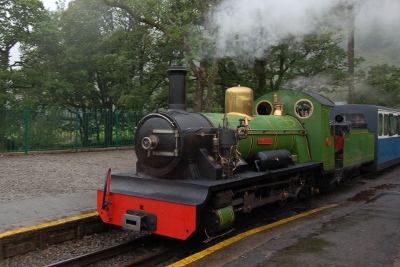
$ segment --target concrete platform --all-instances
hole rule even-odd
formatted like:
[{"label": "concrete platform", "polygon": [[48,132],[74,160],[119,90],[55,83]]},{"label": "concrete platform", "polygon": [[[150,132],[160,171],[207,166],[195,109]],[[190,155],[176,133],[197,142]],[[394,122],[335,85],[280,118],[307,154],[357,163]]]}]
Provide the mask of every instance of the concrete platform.
[{"label": "concrete platform", "polygon": [[37,197],[4,203],[0,203],[0,208],[2,215],[0,221],[0,233],[6,231],[15,230],[23,227],[27,227],[58,220],[87,213],[95,212],[96,192],[89,192],[85,193],[61,194],[55,196]]},{"label": "concrete platform", "polygon": [[27,226],[29,222],[49,221],[49,218],[65,218],[67,214],[94,211],[96,203],[96,190],[104,186],[105,176],[108,168],[112,168],[113,173],[133,171],[135,167],[136,157],[133,149],[124,149],[86,152],[60,153],[51,154],[47,153],[17,154],[0,155],[0,208],[2,216],[0,216],[0,233],[5,228],[14,229],[20,225]]},{"label": "concrete platform", "polygon": [[[320,204],[321,208],[313,209],[267,225],[239,234],[184,259],[171,263],[170,267],[187,266],[221,266],[230,267],[245,266],[249,267],[256,266],[286,267],[297,266],[385,266],[400,267],[400,212],[400,179],[397,178],[400,167],[396,167],[373,178],[360,179],[349,185],[343,185],[340,189],[327,195],[308,200],[303,204],[313,206]],[[295,210],[302,210],[301,203]]]},{"label": "concrete platform", "polygon": [[133,148],[115,150],[69,153],[43,154],[37,153],[26,155],[0,155],[0,259],[43,248],[47,244],[54,244],[77,238],[82,238],[86,234],[90,234],[110,228],[101,223],[96,211],[96,191],[104,186],[105,174],[110,167],[115,172],[133,172],[136,159]]}]

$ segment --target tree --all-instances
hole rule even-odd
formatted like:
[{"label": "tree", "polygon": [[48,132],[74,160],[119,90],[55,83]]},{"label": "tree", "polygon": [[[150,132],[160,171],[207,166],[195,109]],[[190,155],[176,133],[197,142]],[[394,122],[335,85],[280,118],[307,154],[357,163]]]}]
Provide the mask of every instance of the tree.
[{"label": "tree", "polygon": [[372,66],[368,72],[366,79],[366,86],[363,87],[363,91],[359,92],[359,96],[357,100],[357,103],[378,105],[395,108],[400,108],[400,68],[394,66],[390,66],[386,64]]},{"label": "tree", "polygon": [[[171,56],[176,50],[172,49],[169,40],[161,38],[149,27],[142,23],[138,23],[119,10],[114,10],[100,2],[95,0],[76,0],[70,3],[69,8],[53,15],[52,23],[45,25],[37,33],[38,40],[46,40],[37,43],[36,47],[27,48],[23,67],[16,72],[18,87],[19,103],[33,105],[71,107],[82,109],[105,109],[110,110],[124,108],[132,108],[136,110],[151,110],[155,108],[158,102],[157,98],[169,98],[166,89],[168,84],[165,71],[171,64]],[[111,142],[113,122],[109,122],[106,131],[106,143]]]},{"label": "tree", "polygon": [[[225,81],[235,81],[236,84],[243,84],[253,88],[255,97],[257,97],[267,92],[287,88],[302,90],[311,89],[310,87],[318,87],[343,83],[346,79],[347,75],[346,71],[347,67],[346,61],[347,57],[347,52],[339,46],[344,37],[333,31],[323,31],[319,32],[315,31],[300,38],[293,35],[288,36],[279,43],[265,48],[262,56],[255,57],[249,54],[241,58],[234,58],[221,60],[221,62],[229,62],[227,66],[220,66],[219,76],[221,77],[221,82],[226,86],[232,86]],[[355,64],[359,64],[362,59],[357,59]],[[241,59],[241,62],[232,63]]]},{"label": "tree", "polygon": [[42,21],[47,19],[47,11],[44,9],[43,4],[40,0],[0,0],[0,82],[0,105],[5,104],[9,99],[7,92],[10,93],[11,82],[10,75],[14,67],[21,66],[21,61],[10,62],[11,50],[19,44],[22,46],[34,44],[34,40],[31,38],[33,34],[39,26]]},{"label": "tree", "polygon": [[[347,52],[339,46],[344,37],[334,31],[328,30],[326,31],[314,32],[306,35],[299,41],[291,37],[278,47],[288,48],[288,50],[282,49],[279,58],[280,66],[283,64],[284,68],[280,67],[277,81],[274,85],[278,88],[283,85],[284,80],[287,84],[284,87],[293,87],[297,89],[303,90],[311,86],[316,82],[315,86],[328,85],[333,85],[343,83],[347,76]],[[358,64],[363,59],[357,59],[354,64]],[[286,70],[286,73],[280,70]],[[284,44],[288,42],[289,45]]]},{"label": "tree", "polygon": [[[184,1],[159,1],[155,0],[147,1],[141,1],[103,0],[107,5],[124,10],[137,22],[145,24],[151,27],[176,45],[177,56],[173,62],[176,63],[184,62],[188,65],[196,79],[194,98],[194,111],[211,111],[212,104],[215,98],[214,91],[214,82],[218,67],[218,62],[216,58],[212,56],[212,50],[207,42],[202,36],[212,30],[209,18],[208,13],[212,8],[216,1],[212,0]],[[205,106],[203,101],[205,94],[207,94],[208,101]]]}]

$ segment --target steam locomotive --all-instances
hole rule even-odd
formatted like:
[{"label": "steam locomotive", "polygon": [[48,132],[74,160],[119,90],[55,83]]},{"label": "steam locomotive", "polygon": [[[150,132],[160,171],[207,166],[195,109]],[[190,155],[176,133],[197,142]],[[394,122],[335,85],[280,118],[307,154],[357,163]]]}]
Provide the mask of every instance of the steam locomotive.
[{"label": "steam locomotive", "polygon": [[[104,222],[136,231],[145,231],[184,240],[197,231],[204,230],[209,236],[230,227],[238,215],[251,212],[255,208],[269,203],[284,202],[289,198],[302,198],[332,187],[344,180],[357,175],[362,171],[377,171],[400,162],[400,152],[395,145],[399,140],[400,111],[373,106],[353,105],[336,106],[333,102],[318,94],[289,90],[283,90],[265,94],[254,102],[252,89],[238,86],[226,90],[225,113],[206,113],[186,112],[186,70],[181,67],[172,67],[167,70],[170,88],[168,109],[147,114],[138,124],[135,136],[135,149],[137,160],[135,173],[111,174],[111,170],[107,172],[104,189],[97,191],[97,211]],[[381,146],[387,149],[383,154]]]}]

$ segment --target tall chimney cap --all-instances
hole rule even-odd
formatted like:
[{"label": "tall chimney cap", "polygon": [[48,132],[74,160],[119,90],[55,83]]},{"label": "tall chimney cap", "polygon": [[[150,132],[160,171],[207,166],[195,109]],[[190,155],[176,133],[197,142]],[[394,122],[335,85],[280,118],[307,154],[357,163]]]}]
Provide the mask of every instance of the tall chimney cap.
[{"label": "tall chimney cap", "polygon": [[187,73],[188,71],[185,67],[181,66],[172,66],[170,67],[166,70],[167,74],[171,74],[173,72],[183,72]]}]

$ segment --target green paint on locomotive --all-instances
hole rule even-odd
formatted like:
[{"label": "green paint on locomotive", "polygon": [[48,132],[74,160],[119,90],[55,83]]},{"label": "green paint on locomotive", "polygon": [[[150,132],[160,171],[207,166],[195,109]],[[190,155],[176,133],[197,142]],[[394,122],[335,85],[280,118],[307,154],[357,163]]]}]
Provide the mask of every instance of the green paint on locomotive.
[{"label": "green paint on locomotive", "polygon": [[342,154],[343,160],[343,167],[347,167],[355,165],[359,165],[366,162],[374,160],[374,133],[370,132],[366,128],[362,129],[352,128],[350,133],[344,135],[343,142],[344,140],[343,149],[343,156]]},{"label": "green paint on locomotive", "polygon": [[[255,152],[283,149],[289,150],[292,155],[297,155],[297,162],[306,162],[311,161],[322,162],[324,171],[331,171],[337,168],[356,166],[374,159],[374,135],[366,129],[354,128],[344,138],[343,152],[340,157],[335,159],[335,139],[329,123],[330,109],[335,105],[330,100],[318,94],[302,92],[291,90],[280,90],[263,95],[254,102],[253,117],[248,120],[247,138],[239,140],[238,151],[245,160],[249,159]],[[240,121],[246,115],[234,113],[226,114],[229,124],[229,128],[234,129],[238,126]],[[212,121],[215,127],[222,126],[225,114],[206,113],[205,115]],[[276,109],[281,115],[272,115]]]},{"label": "green paint on locomotive", "polygon": [[275,110],[274,95],[276,94],[278,99],[277,104],[283,105],[283,108],[288,117],[292,116],[298,120],[306,129],[312,161],[319,161],[323,163],[323,167],[325,171],[335,169],[334,142],[334,137],[330,131],[329,120],[330,108],[334,106],[334,103],[320,95],[291,90],[279,90],[263,95],[254,102],[254,114],[259,114],[262,112],[271,113]]},{"label": "green paint on locomotive", "polygon": [[[256,152],[282,149],[286,149],[291,152],[292,155],[297,155],[297,162],[305,162],[310,161],[310,154],[308,147],[306,132],[300,121],[291,116],[255,116],[248,121],[247,138],[239,140],[238,151],[245,160],[250,158]],[[243,119],[244,115],[242,114],[228,113],[226,115],[228,119],[230,129],[236,129],[239,124],[239,119]],[[223,126],[223,122],[224,114],[205,113],[205,115],[212,121],[215,127]],[[239,134],[244,136],[244,132]]]}]

